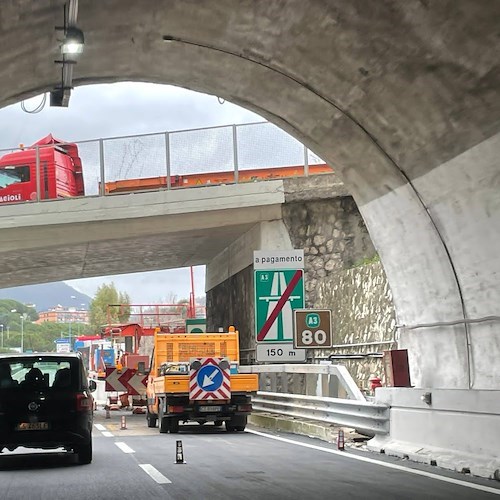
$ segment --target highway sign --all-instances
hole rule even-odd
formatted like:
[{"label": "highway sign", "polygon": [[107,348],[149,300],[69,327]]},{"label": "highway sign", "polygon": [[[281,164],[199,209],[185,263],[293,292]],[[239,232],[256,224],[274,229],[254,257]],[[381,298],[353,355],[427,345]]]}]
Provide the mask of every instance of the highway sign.
[{"label": "highway sign", "polygon": [[255,314],[257,342],[293,342],[293,309],[304,308],[304,282],[302,268],[293,270],[260,270],[254,271],[255,301]]},{"label": "highway sign", "polygon": [[113,368],[106,368],[105,391],[126,392],[131,395],[140,395],[145,394],[146,391],[147,375],[137,373],[137,370],[128,368],[124,368],[120,370]]},{"label": "highway sign", "polygon": [[206,400],[231,399],[230,380],[230,364],[228,358],[214,358],[208,357],[206,358],[191,358],[190,363],[190,379],[189,386],[190,394],[189,396],[190,400]]},{"label": "highway sign", "polygon": [[292,344],[288,342],[285,343],[258,343],[256,346],[256,357],[257,361],[262,362],[288,363],[295,362],[299,362],[301,363],[306,361],[306,350],[296,350],[292,348]]},{"label": "highway sign", "polygon": [[271,251],[254,251],[254,270],[261,270],[265,269],[269,270],[290,269],[304,269],[304,250],[277,250]]},{"label": "highway sign", "polygon": [[54,342],[56,345],[56,352],[59,353],[64,353],[71,352],[71,343],[69,338],[59,338],[54,340]]},{"label": "highway sign", "polygon": [[297,309],[294,312],[294,347],[300,349],[313,348],[332,347],[331,310]]}]

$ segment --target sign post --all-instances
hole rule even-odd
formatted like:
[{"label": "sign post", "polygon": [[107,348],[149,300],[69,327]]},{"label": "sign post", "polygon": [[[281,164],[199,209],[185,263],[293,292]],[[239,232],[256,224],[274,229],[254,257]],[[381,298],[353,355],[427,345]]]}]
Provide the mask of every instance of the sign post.
[{"label": "sign post", "polygon": [[304,255],[303,250],[291,250],[289,251],[254,251],[254,258],[255,322],[256,332],[256,357],[258,362],[305,362],[305,351],[296,351],[293,347],[293,309],[304,308]]},{"label": "sign post", "polygon": [[293,343],[295,348],[299,349],[331,347],[333,342],[331,326],[331,310],[299,309],[294,311],[295,322],[294,320],[294,339]]}]

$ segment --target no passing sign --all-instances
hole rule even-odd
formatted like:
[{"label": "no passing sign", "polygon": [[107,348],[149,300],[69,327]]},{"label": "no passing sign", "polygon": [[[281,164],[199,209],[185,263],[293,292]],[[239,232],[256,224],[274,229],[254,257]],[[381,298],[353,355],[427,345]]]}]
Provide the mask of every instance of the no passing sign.
[{"label": "no passing sign", "polygon": [[332,346],[331,317],[331,310],[300,309],[294,310],[294,348],[319,348]]}]

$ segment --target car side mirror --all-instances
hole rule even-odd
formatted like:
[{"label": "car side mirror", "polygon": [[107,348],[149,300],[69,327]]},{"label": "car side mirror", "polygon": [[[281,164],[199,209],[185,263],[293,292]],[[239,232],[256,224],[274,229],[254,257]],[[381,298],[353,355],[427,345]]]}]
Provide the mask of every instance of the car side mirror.
[{"label": "car side mirror", "polygon": [[92,392],[96,391],[97,387],[97,384],[95,380],[91,379],[90,381],[89,379],[89,388],[90,392]]}]

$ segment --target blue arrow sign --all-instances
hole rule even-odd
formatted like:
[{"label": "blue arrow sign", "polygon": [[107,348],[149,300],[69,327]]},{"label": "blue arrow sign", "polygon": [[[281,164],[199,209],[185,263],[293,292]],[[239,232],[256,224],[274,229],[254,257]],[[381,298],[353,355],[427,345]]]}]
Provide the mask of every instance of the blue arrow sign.
[{"label": "blue arrow sign", "polygon": [[70,343],[70,339],[63,338],[60,338],[53,341],[57,344]]},{"label": "blue arrow sign", "polygon": [[209,364],[200,368],[196,376],[198,386],[204,391],[208,392],[212,392],[218,390],[221,386],[223,382],[223,375],[221,369],[217,366]]}]

